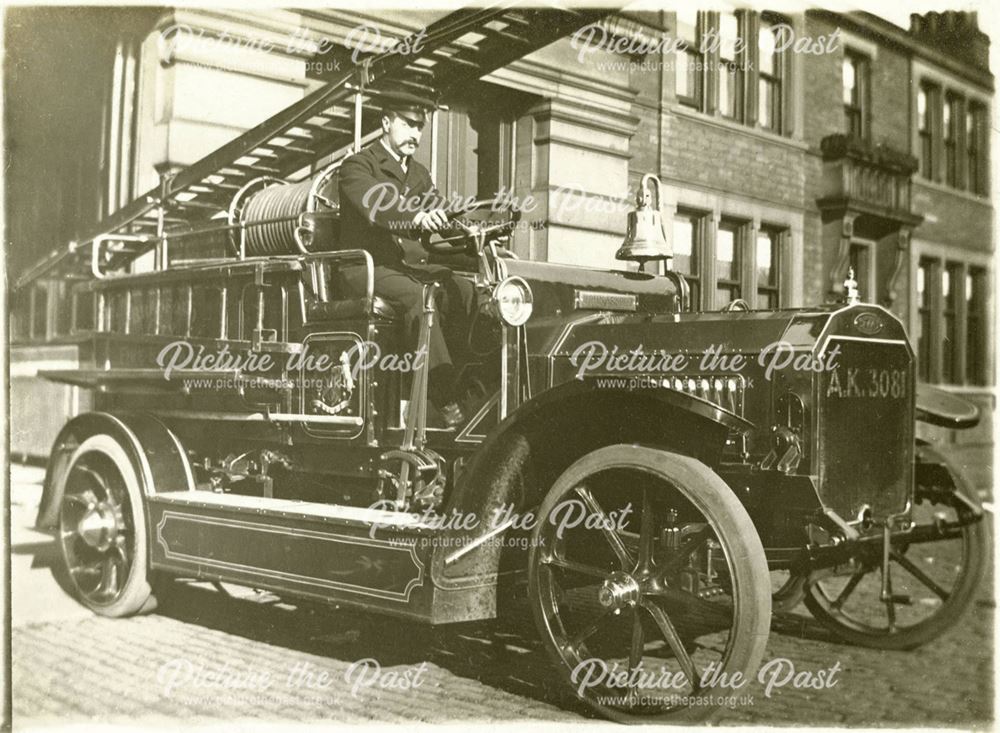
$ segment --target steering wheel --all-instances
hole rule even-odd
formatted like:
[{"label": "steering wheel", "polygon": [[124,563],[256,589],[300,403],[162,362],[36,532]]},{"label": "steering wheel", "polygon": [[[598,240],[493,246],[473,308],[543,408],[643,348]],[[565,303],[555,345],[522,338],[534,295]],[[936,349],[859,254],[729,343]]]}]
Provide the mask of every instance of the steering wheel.
[{"label": "steering wheel", "polygon": [[732,301],[722,309],[724,311],[733,312],[737,311],[744,312],[750,311],[749,303],[745,299],[737,298]]},{"label": "steering wheel", "polygon": [[476,254],[474,250],[476,243],[474,235],[476,231],[486,235],[487,239],[495,239],[513,228],[521,218],[521,211],[512,205],[502,206],[497,205],[496,199],[480,199],[463,208],[449,212],[450,228],[443,234],[439,232],[424,232],[421,236],[421,243],[426,251],[439,254],[454,254],[460,252]]}]

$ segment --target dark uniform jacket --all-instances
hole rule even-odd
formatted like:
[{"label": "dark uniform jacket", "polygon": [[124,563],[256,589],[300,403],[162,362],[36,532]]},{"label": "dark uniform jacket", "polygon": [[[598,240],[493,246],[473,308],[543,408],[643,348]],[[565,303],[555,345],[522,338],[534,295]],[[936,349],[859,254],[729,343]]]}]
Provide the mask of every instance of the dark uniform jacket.
[{"label": "dark uniform jacket", "polygon": [[416,212],[440,205],[441,199],[428,170],[410,157],[406,173],[381,142],[377,140],[367,148],[345,160],[339,171],[340,239],[341,247],[365,249],[371,253],[375,264],[400,269],[426,262],[427,255],[419,243],[420,232],[411,226]]},{"label": "dark uniform jacket", "polygon": [[[430,329],[428,363],[432,375],[430,387],[432,401],[440,405],[455,399],[446,389],[454,380],[452,373],[436,376],[438,368],[454,363],[449,341],[461,352],[477,306],[476,290],[470,280],[451,277],[450,268],[427,263],[428,255],[419,242],[420,232],[412,224],[416,213],[443,204],[426,167],[410,159],[405,173],[380,140],[364,150],[346,159],[339,170],[340,242],[342,248],[365,249],[371,253],[374,263],[375,293],[395,304],[399,310],[407,338],[407,348],[415,348],[424,313],[423,283],[437,280],[441,285],[438,313]],[[365,268],[344,268],[342,275],[351,288],[358,292],[364,282]],[[374,205],[380,198],[383,205]]]}]

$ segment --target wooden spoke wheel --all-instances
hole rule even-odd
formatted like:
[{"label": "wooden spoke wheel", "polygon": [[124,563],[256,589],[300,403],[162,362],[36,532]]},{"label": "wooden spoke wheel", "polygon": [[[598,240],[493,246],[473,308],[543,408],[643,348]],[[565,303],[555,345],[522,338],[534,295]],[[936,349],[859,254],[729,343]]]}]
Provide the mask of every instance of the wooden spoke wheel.
[{"label": "wooden spoke wheel", "polygon": [[[769,630],[771,603],[768,570],[761,542],[746,511],[724,481],[701,461],[653,448],[630,445],[616,445],[596,450],[577,461],[559,477],[541,504],[529,558],[529,595],[536,625],[561,678],[578,697],[609,718],[622,721],[670,721],[702,717],[711,710],[704,698],[744,693],[761,660]],[[721,685],[739,673],[747,682],[736,688]]]},{"label": "wooden spoke wheel", "polygon": [[134,468],[120,444],[110,436],[98,435],[85,440],[72,455],[66,472],[59,518],[60,549],[66,569],[79,601],[100,615],[119,617],[151,610],[155,605],[147,576],[147,553],[145,524],[139,486]]},{"label": "wooden spoke wheel", "polygon": [[975,518],[971,505],[957,497],[954,490],[917,488],[912,518],[917,533],[921,528],[936,527],[944,537],[935,541],[912,541],[904,536],[891,542],[889,570],[889,594],[883,594],[882,548],[880,544],[857,553],[848,564],[825,574],[821,571],[813,576],[806,588],[805,604],[817,621],[848,642],[865,647],[894,650],[913,649],[938,637],[953,626],[973,601],[982,581],[990,551],[987,524],[983,517]]}]

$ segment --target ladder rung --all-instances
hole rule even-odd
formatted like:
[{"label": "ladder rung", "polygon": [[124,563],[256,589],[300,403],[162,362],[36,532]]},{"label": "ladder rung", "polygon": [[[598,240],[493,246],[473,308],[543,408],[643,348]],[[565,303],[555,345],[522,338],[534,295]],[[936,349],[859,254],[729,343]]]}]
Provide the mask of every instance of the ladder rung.
[{"label": "ladder rung", "polygon": [[198,199],[193,199],[189,200],[177,200],[173,202],[174,206],[181,208],[195,208],[217,210],[221,210],[219,206],[217,205],[197,200]]},{"label": "ladder rung", "polygon": [[[313,141],[315,138],[311,135],[290,131],[283,132],[283,136],[299,140]],[[298,125],[301,127],[310,127],[307,125]]]},{"label": "ladder rung", "polygon": [[289,144],[281,147],[281,151],[288,151],[303,154],[309,155],[313,155],[314,153],[311,149]]},{"label": "ladder rung", "polygon": [[508,13],[505,13],[501,16],[502,20],[510,24],[516,24],[528,27],[532,26],[532,22],[515,12]]},{"label": "ladder rung", "polygon": [[244,169],[258,174],[259,175],[268,175],[281,173],[279,169],[268,166],[264,166],[259,164],[255,164],[251,165],[244,165],[238,166]]},{"label": "ladder rung", "polygon": [[404,72],[421,75],[428,77],[433,77],[434,73],[433,69],[415,63],[408,66]]},{"label": "ladder rung", "polygon": [[353,119],[353,105],[350,110],[336,111],[336,108],[328,108],[323,112],[316,116],[330,121],[339,120],[349,121]]},{"label": "ladder rung", "polygon": [[430,92],[434,91],[433,87],[416,81],[405,79],[400,79],[396,82],[402,86],[423,90]]},{"label": "ladder rung", "polygon": [[441,62],[448,63],[454,63],[477,69],[481,67],[477,63],[464,58],[458,55],[451,55],[435,52]]},{"label": "ladder rung", "polygon": [[325,131],[323,132],[334,134],[342,134],[346,133],[350,134],[354,133],[352,127],[346,126],[342,127],[330,126],[315,126],[315,129]]},{"label": "ladder rung", "polygon": [[488,28],[484,28],[479,32],[490,37],[510,42],[529,45],[532,43],[526,37],[520,36],[505,29],[503,30],[496,30]]}]

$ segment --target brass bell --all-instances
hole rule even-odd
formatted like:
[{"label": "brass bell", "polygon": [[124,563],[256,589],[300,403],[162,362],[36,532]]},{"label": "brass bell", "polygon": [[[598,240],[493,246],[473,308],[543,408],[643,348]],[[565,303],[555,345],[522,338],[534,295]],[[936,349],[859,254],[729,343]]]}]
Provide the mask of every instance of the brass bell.
[{"label": "brass bell", "polygon": [[[660,209],[661,182],[654,174],[644,174],[637,192],[636,202],[637,208],[628,214],[627,231],[622,245],[616,253],[616,259],[637,261],[641,272],[648,260],[672,259],[672,249],[667,241]],[[656,196],[654,205],[647,184],[651,181],[656,182]]]}]

